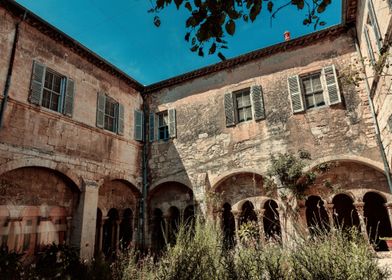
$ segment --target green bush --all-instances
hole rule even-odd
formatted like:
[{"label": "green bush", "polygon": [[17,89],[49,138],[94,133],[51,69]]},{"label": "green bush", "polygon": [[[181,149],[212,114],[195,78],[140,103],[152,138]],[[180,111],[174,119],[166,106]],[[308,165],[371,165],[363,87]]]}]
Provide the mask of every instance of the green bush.
[{"label": "green bush", "polygon": [[0,251],[0,279],[8,280],[19,279],[23,278],[24,273],[24,269],[21,261],[23,254],[18,253],[14,252],[10,252],[5,248],[1,248]]}]

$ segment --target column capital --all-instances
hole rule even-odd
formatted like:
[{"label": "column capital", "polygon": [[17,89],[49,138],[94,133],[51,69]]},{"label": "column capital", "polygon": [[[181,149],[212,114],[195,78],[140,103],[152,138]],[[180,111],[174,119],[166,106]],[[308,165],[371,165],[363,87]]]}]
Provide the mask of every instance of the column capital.
[{"label": "column capital", "polygon": [[238,219],[240,217],[241,213],[240,211],[233,210],[231,211],[235,218]]},{"label": "column capital", "polygon": [[392,202],[388,202],[383,205],[388,209],[392,210]]},{"label": "column capital", "polygon": [[363,210],[364,204],[366,203],[362,202],[354,202],[353,205],[357,210]]}]

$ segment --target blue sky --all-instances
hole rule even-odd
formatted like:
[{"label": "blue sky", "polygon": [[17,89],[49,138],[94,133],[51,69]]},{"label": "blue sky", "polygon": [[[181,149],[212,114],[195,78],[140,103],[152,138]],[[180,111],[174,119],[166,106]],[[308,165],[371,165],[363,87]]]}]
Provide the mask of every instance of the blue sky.
[{"label": "blue sky", "polygon": [[[151,8],[151,2],[147,0],[118,0],[114,1],[96,0],[16,0],[21,4],[110,62],[145,86],[177,75],[219,62],[221,61],[216,55],[200,57],[189,50],[189,44],[183,39],[186,32],[185,21],[188,16],[186,11],[177,11],[173,5],[160,14],[162,22],[160,27],[156,28],[153,23],[154,15],[146,12]],[[229,36],[225,39],[229,42],[229,49],[224,51],[225,58],[230,58],[283,41],[283,32],[289,29],[292,39],[314,31],[313,26],[307,27],[301,25],[306,11],[299,11],[294,7],[289,6],[280,12],[270,26],[270,14],[264,9],[256,21],[252,24],[239,24],[233,37]],[[341,23],[341,1],[334,0],[321,17],[327,24],[324,28]],[[275,5],[286,2],[279,0]]]}]

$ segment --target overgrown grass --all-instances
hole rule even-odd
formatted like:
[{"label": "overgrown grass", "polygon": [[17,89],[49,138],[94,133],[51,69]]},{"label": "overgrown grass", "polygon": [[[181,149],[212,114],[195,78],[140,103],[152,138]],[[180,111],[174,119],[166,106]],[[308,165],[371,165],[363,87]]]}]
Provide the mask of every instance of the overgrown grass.
[{"label": "overgrown grass", "polygon": [[[104,262],[97,260],[82,272],[82,269],[77,276],[74,269],[69,270],[71,262],[65,262],[66,269],[57,269],[55,278],[66,279],[73,275],[72,279],[103,279],[126,280],[136,279],[151,280],[185,280],[189,279],[206,280],[222,279],[245,280],[273,280],[277,279],[282,280],[300,279],[329,280],[360,280],[379,280],[388,279],[389,271],[378,266],[376,257],[370,246],[356,230],[349,232],[336,229],[310,237],[297,237],[291,240],[291,244],[270,243],[264,244],[252,238],[244,240],[241,244],[230,250],[225,250],[221,231],[209,222],[202,222],[197,219],[191,230],[181,225],[174,245],[169,245],[159,258],[154,258],[150,255],[142,255],[136,251],[119,254],[115,262],[110,266]],[[0,271],[12,273],[3,257]],[[34,279],[39,279],[43,273],[38,273]],[[15,256],[11,255],[10,260],[15,262]],[[17,279],[12,276],[7,279]],[[51,265],[52,270],[55,265]],[[36,271],[40,271],[37,267]]]}]

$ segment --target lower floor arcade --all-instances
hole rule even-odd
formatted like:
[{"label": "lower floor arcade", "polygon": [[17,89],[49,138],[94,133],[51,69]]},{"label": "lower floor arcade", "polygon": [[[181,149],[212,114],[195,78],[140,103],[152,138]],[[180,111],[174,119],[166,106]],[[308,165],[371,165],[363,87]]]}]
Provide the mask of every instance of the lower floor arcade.
[{"label": "lower floor arcade", "polygon": [[[42,246],[53,243],[77,244],[75,240],[84,245],[85,250],[91,250],[91,256],[103,255],[109,257],[116,251],[142,245],[158,253],[167,244],[173,244],[180,223],[191,224],[197,211],[209,218],[215,219],[222,229],[226,246],[232,246],[240,241],[240,228],[247,223],[253,223],[257,228],[257,236],[264,242],[272,241],[285,242],[289,239],[292,232],[286,225],[307,234],[317,234],[320,229],[329,230],[332,226],[346,228],[357,227],[374,246],[375,250],[387,250],[386,243],[379,237],[392,237],[391,223],[392,217],[392,196],[388,189],[384,175],[381,171],[362,163],[346,161],[317,165],[318,171],[316,182],[304,193],[303,199],[296,201],[297,216],[288,223],[283,200],[275,193],[268,193],[265,188],[263,174],[254,172],[235,172],[225,175],[207,190],[217,198],[212,202],[206,198],[210,194],[205,194],[204,201],[197,201],[191,187],[173,180],[153,186],[149,191],[146,201],[146,210],[143,214],[141,206],[141,193],[133,184],[123,179],[104,180],[101,184],[93,187],[88,197],[85,190],[81,189],[72,177],[50,168],[29,166],[17,168],[0,174],[0,246],[12,251],[23,252],[27,256],[32,256],[39,251]],[[201,213],[200,203],[207,204],[206,213]],[[92,237],[92,241],[83,242],[83,236]],[[88,230],[84,233],[84,224]]]}]

